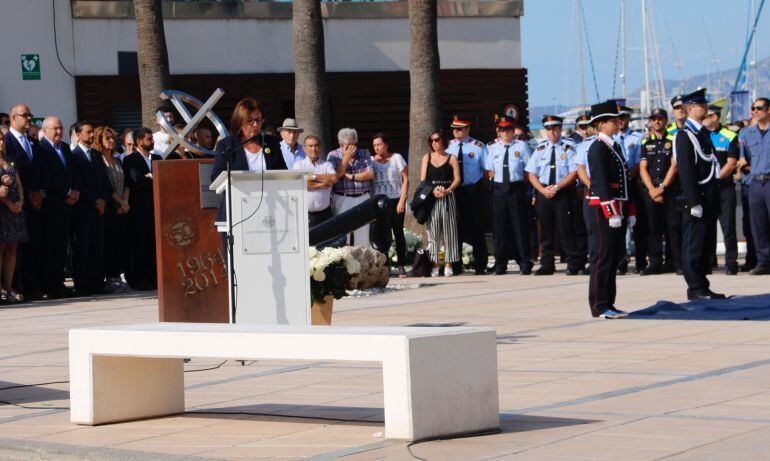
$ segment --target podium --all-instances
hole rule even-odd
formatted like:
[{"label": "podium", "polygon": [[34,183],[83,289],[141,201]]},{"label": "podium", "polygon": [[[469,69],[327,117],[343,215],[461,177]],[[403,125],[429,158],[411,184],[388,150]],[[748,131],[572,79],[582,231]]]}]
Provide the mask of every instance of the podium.
[{"label": "podium", "polygon": [[209,188],[213,159],[196,159],[191,160],[157,161],[153,162],[156,242],[156,257],[158,273],[158,289],[159,321],[164,322],[188,322],[229,323],[227,304],[228,289],[227,280],[226,257],[221,238],[214,225],[219,199]]},{"label": "podium", "polygon": [[[233,222],[234,255],[233,260],[234,276],[235,286],[235,323],[310,325],[310,290],[308,248],[309,244],[306,195],[306,172],[298,171],[271,170],[263,172],[235,171],[231,172],[232,216],[227,213],[228,222],[217,223],[219,232],[227,232],[229,222]],[[209,187],[218,194],[224,194],[227,205],[227,172],[222,172]],[[229,305],[231,313],[233,300],[229,299]]]}]

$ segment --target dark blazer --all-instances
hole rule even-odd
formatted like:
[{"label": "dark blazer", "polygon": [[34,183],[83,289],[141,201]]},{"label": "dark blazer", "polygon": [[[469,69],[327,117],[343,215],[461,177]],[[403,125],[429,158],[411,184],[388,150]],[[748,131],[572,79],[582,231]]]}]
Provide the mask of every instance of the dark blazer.
[{"label": "dark blazer", "polygon": [[[129,203],[132,209],[135,209],[136,215],[143,214],[148,214],[152,216],[154,212],[153,191],[153,178],[149,178],[144,175],[151,172],[143,156],[137,151],[135,151],[124,158],[123,163],[126,187],[129,187]],[[155,154],[151,154],[151,161],[158,160],[162,160],[161,156]]]},{"label": "dark blazer", "polygon": [[603,140],[598,139],[590,145],[587,157],[590,174],[590,198],[597,199],[601,202],[608,202],[612,200],[628,200],[629,187],[628,182],[629,172],[619,144],[615,143],[613,151]]},{"label": "dark blazer", "polygon": [[40,170],[41,166],[40,143],[32,139],[29,139],[32,149],[34,160],[30,161],[22,146],[10,130],[5,136],[5,143],[6,157],[9,162],[14,162],[19,174],[25,195],[25,202],[28,197],[30,192],[41,190],[40,183]]},{"label": "dark blazer", "polygon": [[[686,131],[694,133],[704,155],[716,154],[710,136],[704,126],[696,134],[687,125],[685,128],[678,131],[675,137],[677,172],[684,195],[684,207],[688,209],[700,205],[707,207],[713,207],[717,202],[719,169],[717,164],[716,173],[707,184],[700,185],[699,181],[705,180],[710,174],[713,163],[704,161],[696,154],[695,149]],[[717,207],[716,214],[720,213]]]},{"label": "dark blazer", "polygon": [[[262,147],[267,170],[286,170],[287,167],[276,138],[271,136],[265,135]],[[222,171],[226,171],[227,165],[223,153],[242,142],[236,136],[230,136],[218,142],[214,149],[221,154],[216,157],[213,166],[211,180],[214,181]],[[232,158],[231,167],[231,171],[249,171],[248,161],[243,147],[239,147],[234,153]],[[222,196],[216,219],[218,221],[226,221],[226,211],[225,196],[223,193]]]},{"label": "dark blazer", "polygon": [[92,150],[90,161],[85,153],[79,145],[72,152],[77,168],[80,185],[80,198],[76,205],[93,208],[97,200],[102,199],[107,205],[112,192],[112,188],[108,178],[105,164],[100,152]]},{"label": "dark blazer", "polygon": [[46,194],[45,201],[61,202],[62,206],[70,190],[76,190],[80,191],[79,175],[76,160],[73,155],[68,144],[64,142],[60,143],[62,153],[67,165],[62,164],[61,160],[57,154],[55,148],[45,138],[39,143],[40,153],[40,174],[39,189],[43,190]]}]

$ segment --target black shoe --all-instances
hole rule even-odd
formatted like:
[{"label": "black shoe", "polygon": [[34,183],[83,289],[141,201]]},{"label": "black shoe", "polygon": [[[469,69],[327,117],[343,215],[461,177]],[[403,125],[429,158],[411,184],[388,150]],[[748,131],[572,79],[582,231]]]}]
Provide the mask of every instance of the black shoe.
[{"label": "black shoe", "polygon": [[756,266],[756,264],[752,264],[746,263],[745,264],[740,266],[740,272],[748,272],[755,268]]},{"label": "black shoe", "polygon": [[663,269],[661,267],[657,266],[649,266],[649,267],[639,272],[640,277],[641,276],[656,275],[663,273]]},{"label": "black shoe", "polygon": [[750,271],[751,276],[752,275],[766,275],[770,274],[770,267],[766,266],[762,266],[758,265]]},{"label": "black shoe", "polygon": [[683,270],[681,269],[676,269],[676,273],[678,276],[682,276],[683,274]]},{"label": "black shoe", "polygon": [[541,267],[537,269],[534,273],[534,275],[538,276],[547,275],[553,275],[555,271],[555,269],[551,267],[545,267],[541,266]]},{"label": "black shoe", "polygon": [[627,268],[619,267],[617,270],[617,275],[626,275],[627,271]]},{"label": "black shoe", "polygon": [[520,274],[523,275],[531,275],[533,266],[530,264],[526,265],[520,265]]},{"label": "black shoe", "polygon": [[737,264],[735,265],[728,265],[726,268],[726,272],[725,270],[726,275],[737,275],[738,273],[738,268]]},{"label": "black shoe", "polygon": [[635,275],[636,274],[640,274],[647,269],[647,266],[636,266],[634,270]]},{"label": "black shoe", "polygon": [[567,269],[566,271],[566,275],[569,276],[575,276],[579,275],[579,270],[573,269]]},{"label": "black shoe", "polygon": [[483,269],[479,270],[478,268],[476,271],[475,269],[475,275],[486,275],[486,271]]},{"label": "black shoe", "polygon": [[708,289],[704,290],[700,290],[692,292],[688,291],[687,296],[688,300],[705,300],[726,299],[726,295],[715,293]]},{"label": "black shoe", "polygon": [[503,265],[497,265],[494,269],[494,274],[497,275],[505,275],[507,272],[507,264]]}]

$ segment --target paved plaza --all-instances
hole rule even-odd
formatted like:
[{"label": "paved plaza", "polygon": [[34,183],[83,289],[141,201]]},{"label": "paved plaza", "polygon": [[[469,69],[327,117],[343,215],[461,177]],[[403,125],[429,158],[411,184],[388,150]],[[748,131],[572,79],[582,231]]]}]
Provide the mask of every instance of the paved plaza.
[{"label": "paved plaza", "polygon": [[[0,308],[0,402],[0,459],[210,459],[483,460],[500,459],[682,460],[769,459],[770,438],[770,323],[763,321],[731,321],[646,319],[592,320],[586,302],[588,278],[557,275],[550,278],[518,275],[395,280],[391,283],[424,286],[335,302],[335,325],[484,325],[497,329],[501,425],[501,433],[412,444],[383,438],[382,372],[377,364],[357,363],[193,360],[186,365],[186,415],[95,427],[77,426],[69,423],[67,333],[70,328],[156,321],[158,299],[138,294]],[[643,277],[629,275],[618,278],[619,308],[634,312],[663,300],[685,303],[685,281],[674,275]],[[770,292],[770,277],[716,275],[712,276],[713,290],[729,294],[756,295]],[[22,384],[60,382],[64,383],[7,389]]]}]

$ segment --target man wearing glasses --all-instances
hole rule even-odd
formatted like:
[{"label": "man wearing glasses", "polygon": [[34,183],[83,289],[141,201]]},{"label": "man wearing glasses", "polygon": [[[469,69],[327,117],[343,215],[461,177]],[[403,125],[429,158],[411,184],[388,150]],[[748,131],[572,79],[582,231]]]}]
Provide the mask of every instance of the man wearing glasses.
[{"label": "man wearing glasses", "polygon": [[5,142],[7,158],[16,164],[24,191],[24,209],[29,239],[19,245],[18,266],[17,274],[19,274],[25,299],[30,300],[41,299],[43,256],[41,249],[42,215],[41,209],[43,198],[39,181],[41,158],[38,141],[27,137],[33,116],[29,108],[23,104],[16,104],[10,110],[10,128],[5,137]]},{"label": "man wearing glasses", "polygon": [[753,275],[765,275],[770,274],[770,138],[767,134],[770,123],[770,100],[766,98],[758,98],[751,107],[754,124],[744,129],[741,134],[741,167],[751,173],[751,185],[749,189],[749,201],[751,225],[757,256],[757,266],[749,272]]}]

